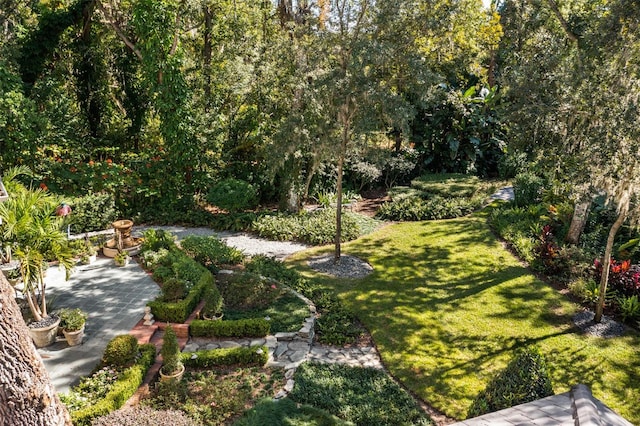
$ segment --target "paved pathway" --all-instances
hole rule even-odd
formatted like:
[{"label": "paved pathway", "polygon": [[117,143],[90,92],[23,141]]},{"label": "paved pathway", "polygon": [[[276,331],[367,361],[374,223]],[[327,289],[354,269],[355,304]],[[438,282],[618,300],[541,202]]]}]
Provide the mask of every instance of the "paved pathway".
[{"label": "paved pathway", "polygon": [[52,301],[55,308],[69,307],[82,309],[89,314],[85,330],[85,335],[82,345],[69,347],[63,337],[54,345],[38,350],[58,392],[63,393],[78,381],[79,377],[88,375],[98,363],[109,340],[119,334],[128,333],[143,316],[146,303],[158,295],[159,287],[137,263],[133,262],[124,267],[117,267],[111,258],[101,257],[92,265],[78,265],[68,281],[65,281],[65,272],[56,267],[48,268],[46,279],[48,300]]}]

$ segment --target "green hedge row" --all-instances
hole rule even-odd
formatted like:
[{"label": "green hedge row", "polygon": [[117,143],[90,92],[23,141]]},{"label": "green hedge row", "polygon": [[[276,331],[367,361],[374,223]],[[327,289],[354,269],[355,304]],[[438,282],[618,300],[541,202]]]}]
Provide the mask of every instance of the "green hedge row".
[{"label": "green hedge row", "polygon": [[205,291],[209,288],[215,285],[213,275],[208,271],[204,271],[197,284],[192,288],[184,299],[177,302],[164,302],[157,299],[146,304],[151,307],[153,315],[157,320],[174,323],[184,323],[188,317],[193,311],[200,301]]},{"label": "green hedge row", "polygon": [[194,337],[263,337],[268,335],[270,331],[270,322],[262,318],[254,318],[250,319],[245,319],[226,321],[195,320],[190,323],[190,334]]},{"label": "green hedge row", "polygon": [[150,344],[140,345],[140,350],[141,356],[134,365],[124,370],[119,379],[113,385],[111,389],[103,399],[96,403],[80,410],[71,412],[71,418],[74,425],[85,426],[91,425],[91,420],[100,416],[105,415],[120,408],[137,390],[142,383],[145,376],[148,370],[154,361],[156,356],[156,349],[154,345]]},{"label": "green hedge row", "polygon": [[262,366],[266,364],[268,360],[268,350],[266,346],[253,346],[249,347],[227,348],[197,351],[192,353],[186,352],[181,354],[182,362],[186,367],[199,368],[208,368],[220,365],[234,365],[238,364],[245,365],[255,365]]}]

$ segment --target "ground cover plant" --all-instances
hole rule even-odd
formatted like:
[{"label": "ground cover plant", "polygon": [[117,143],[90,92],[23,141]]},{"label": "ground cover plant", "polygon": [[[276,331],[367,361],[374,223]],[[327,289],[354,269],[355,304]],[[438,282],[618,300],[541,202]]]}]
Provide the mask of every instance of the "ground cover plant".
[{"label": "ground cover plant", "polygon": [[321,253],[321,248],[294,255],[289,261],[308,279],[334,289],[342,302],[355,313],[371,333],[385,364],[393,375],[418,396],[449,416],[460,419],[465,418],[473,400],[507,364],[517,348],[535,343],[545,355],[555,391],[564,392],[577,383],[584,383],[591,387],[593,394],[633,423],[640,423],[640,407],[635,403],[640,397],[640,336],[631,331],[619,338],[602,339],[581,335],[573,326],[572,319],[579,307],[531,274],[511,253],[504,249],[488,227],[484,212],[455,220],[393,224],[379,230],[370,235],[345,245],[344,252],[364,259],[373,266],[375,272],[363,279],[352,281],[332,278],[312,271],[304,260]]},{"label": "ground cover plant", "polygon": [[411,181],[411,187],[401,186],[392,188],[388,191],[393,201],[383,204],[377,214],[378,218],[386,220],[403,221],[431,220],[453,218],[466,215],[478,209],[484,205],[489,195],[493,193],[499,187],[504,186],[505,182],[493,182],[480,180],[477,176],[458,174],[427,174]]},{"label": "ground cover plant", "polygon": [[[334,241],[336,230],[336,213],[334,209],[326,208],[311,213],[305,212],[296,215],[282,214],[263,216],[257,219],[252,226],[252,230],[264,238],[275,240],[299,241],[314,245],[326,244]],[[359,214],[345,211],[342,216],[342,241],[349,241],[357,238],[367,232],[371,232],[377,225],[376,221]]]},{"label": "ground cover plant", "polygon": [[237,421],[232,424],[235,426],[262,426],[266,425],[273,426],[343,426],[352,425],[352,423],[341,420],[323,410],[314,407],[310,405],[302,405],[294,403],[291,399],[285,398],[278,400],[268,398],[262,400],[253,408],[246,413]]},{"label": "ground cover plant", "polygon": [[289,396],[293,401],[318,407],[356,425],[367,426],[426,425],[431,424],[430,420],[417,404],[415,400],[404,390],[384,371],[370,368],[353,367],[337,364],[304,363],[296,371],[295,378],[296,384]]},{"label": "ground cover plant", "polygon": [[262,398],[271,397],[285,385],[283,370],[258,367],[241,367],[236,366],[218,366],[196,371],[188,369],[183,380],[179,382],[159,383],[148,399],[143,400],[143,404],[158,409],[174,409],[178,408],[184,412],[199,425],[205,425],[218,426],[222,424],[229,424],[233,418],[238,416]]}]

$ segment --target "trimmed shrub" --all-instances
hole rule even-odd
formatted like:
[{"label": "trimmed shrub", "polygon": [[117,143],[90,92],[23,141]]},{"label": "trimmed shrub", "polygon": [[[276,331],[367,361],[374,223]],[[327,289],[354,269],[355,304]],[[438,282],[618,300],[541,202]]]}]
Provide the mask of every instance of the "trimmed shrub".
[{"label": "trimmed shrub", "polygon": [[210,317],[220,312],[222,308],[223,304],[223,300],[217,287],[215,286],[210,286],[205,289],[203,294],[203,298],[205,303],[201,312],[202,314]]},{"label": "trimmed shrub", "polygon": [[75,198],[69,203],[72,209],[72,213],[69,217],[72,232],[76,234],[102,230],[110,228],[112,223],[117,220],[119,213],[115,205],[115,199],[112,194],[100,193],[91,193],[89,194]]},{"label": "trimmed shrub", "polygon": [[127,335],[119,335],[113,338],[106,346],[102,359],[102,365],[105,366],[109,365],[118,368],[127,367],[133,364],[138,353],[138,344],[137,340],[134,336],[126,334]]},{"label": "trimmed shrub", "polygon": [[270,322],[262,318],[254,318],[250,319],[244,319],[228,321],[195,320],[190,323],[190,334],[194,337],[263,337],[268,335],[270,330]]},{"label": "trimmed shrub", "polygon": [[252,346],[250,347],[227,348],[197,351],[192,353],[186,352],[182,353],[181,358],[183,364],[188,367],[202,369],[210,368],[215,366],[224,365],[253,365],[262,366],[266,364],[268,360],[268,349],[264,346]]},{"label": "trimmed shrub", "polygon": [[161,321],[176,323],[184,323],[201,299],[204,292],[207,288],[215,285],[213,276],[209,271],[205,271],[196,285],[192,288],[184,299],[176,302],[166,302],[162,301],[162,296],[155,300],[147,303],[150,307],[155,318]]},{"label": "trimmed shrub", "polygon": [[182,240],[180,244],[183,251],[191,258],[214,272],[218,270],[219,266],[223,264],[238,264],[242,262],[244,256],[241,251],[227,245],[216,237],[212,236],[207,237],[190,235]]},{"label": "trimmed shrub", "polygon": [[100,417],[94,420],[91,424],[93,426],[120,426],[124,425],[131,426],[153,426],[157,425],[188,426],[197,426],[198,424],[180,411],[174,410],[157,410],[144,406],[138,406],[134,407],[130,407],[115,411],[105,416]]},{"label": "trimmed shrub", "polygon": [[467,215],[478,209],[484,205],[485,199],[482,195],[471,198],[456,197],[448,198],[434,195],[431,199],[425,200],[420,198],[412,197],[403,198],[398,201],[384,203],[380,208],[376,217],[386,220],[403,221],[436,220],[454,218]]},{"label": "trimmed shrub", "polygon": [[539,202],[541,198],[543,187],[544,189],[544,180],[540,177],[530,172],[525,172],[517,175],[514,180],[514,188],[515,204],[518,206],[528,206]]},{"label": "trimmed shrub", "polygon": [[208,202],[222,209],[232,212],[238,212],[243,210],[252,209],[257,206],[258,198],[258,194],[255,188],[248,182],[241,180],[230,178],[221,181],[212,186],[208,193],[206,198]]},{"label": "trimmed shrub", "polygon": [[[182,299],[186,294],[186,287],[185,282],[177,278],[172,277],[164,280],[162,287],[162,302],[176,302]],[[154,273],[154,279],[156,276]]]},{"label": "trimmed shrub", "polygon": [[468,418],[476,417],[486,413],[492,412],[529,402],[553,395],[553,391],[551,381],[543,355],[538,348],[527,348],[519,351],[503,372],[494,378],[489,384],[486,389],[479,394],[473,403],[468,414]]},{"label": "trimmed shrub", "polygon": [[156,349],[154,345],[149,344],[139,346],[139,357],[134,365],[124,370],[115,383],[114,382],[105,397],[92,404],[88,404],[85,408],[70,413],[73,424],[81,426],[87,426],[91,424],[91,420],[100,416],[103,416],[119,408],[135,393],[142,382],[149,368],[155,359]]},{"label": "trimmed shrub", "polygon": [[180,349],[175,332],[169,324],[164,331],[162,348],[160,352],[163,360],[162,373],[169,375],[179,372],[182,366],[180,354]]}]

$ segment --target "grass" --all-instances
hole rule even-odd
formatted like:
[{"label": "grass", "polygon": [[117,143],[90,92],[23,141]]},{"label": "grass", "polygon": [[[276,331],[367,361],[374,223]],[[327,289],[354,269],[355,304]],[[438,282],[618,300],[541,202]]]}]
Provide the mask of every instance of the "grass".
[{"label": "grass", "polygon": [[402,223],[387,226],[366,237],[344,245],[343,253],[362,257],[374,267],[374,273],[360,280],[335,279],[310,270],[303,261],[329,248],[318,248],[295,255],[291,261],[303,274],[335,289],[341,299],[360,319],[372,334],[385,364],[393,375],[418,396],[451,417],[464,419],[473,400],[499,371],[505,368],[515,349],[534,344],[540,347],[548,363],[555,392],[560,394],[579,382],[590,386],[594,395],[633,423],[640,424],[640,337],[632,331],[622,337],[607,340],[580,335],[573,327],[571,319],[578,307],[534,276],[498,242],[487,226],[485,213],[462,218],[443,221]]}]

